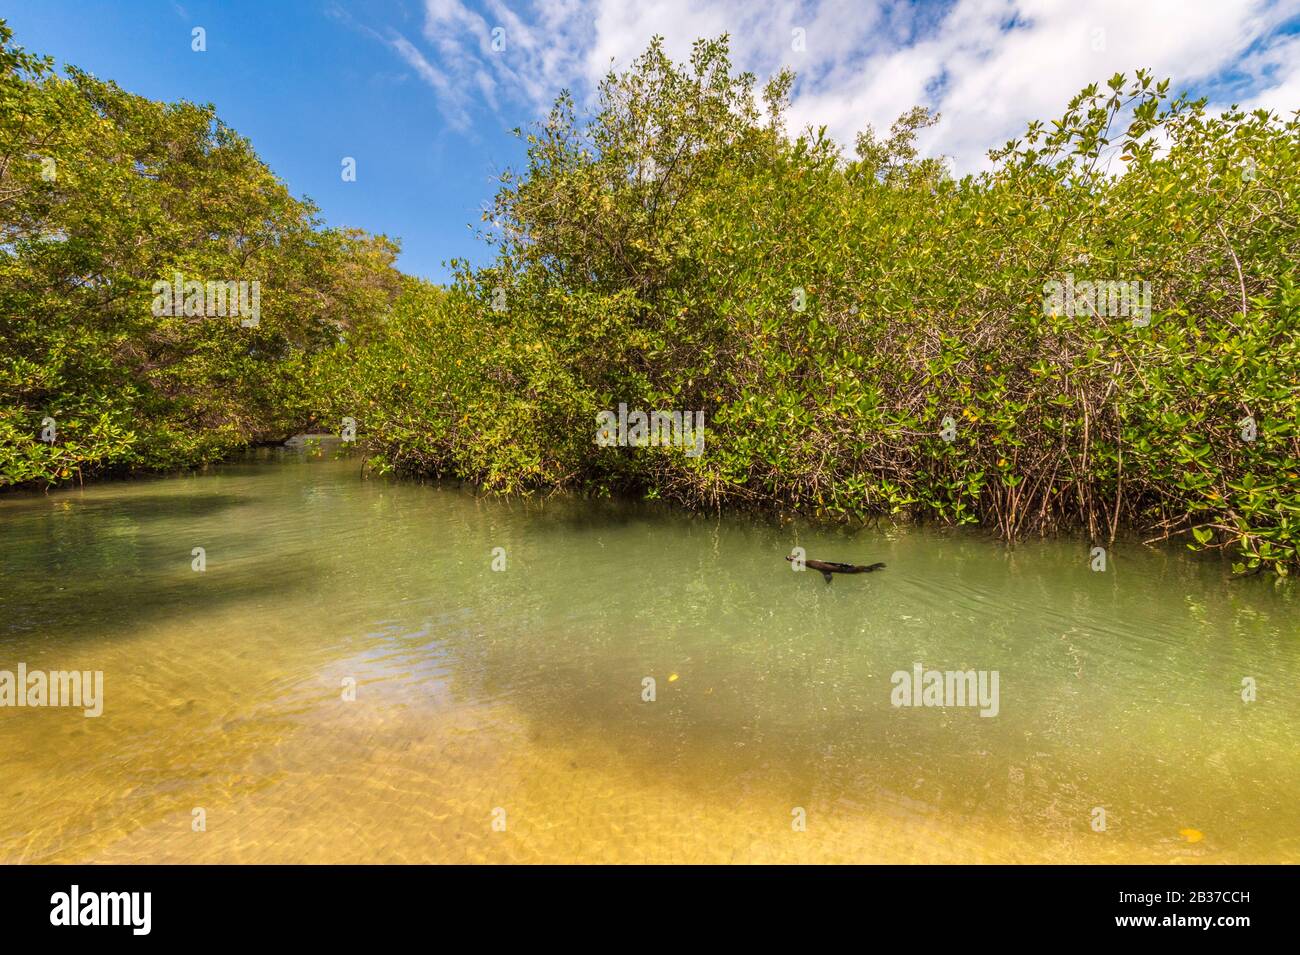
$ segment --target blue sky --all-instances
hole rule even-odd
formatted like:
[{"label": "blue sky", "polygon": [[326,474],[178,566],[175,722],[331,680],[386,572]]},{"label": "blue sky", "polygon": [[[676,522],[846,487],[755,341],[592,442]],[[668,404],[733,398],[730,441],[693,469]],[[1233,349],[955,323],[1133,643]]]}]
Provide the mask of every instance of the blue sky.
[{"label": "blue sky", "polygon": [[[735,61],[763,76],[785,65],[801,73],[792,108],[793,125],[824,124],[846,145],[863,126],[887,127],[891,119],[918,102],[938,108],[944,117],[921,144],[927,153],[947,155],[958,172],[982,168],[984,151],[1018,133],[1029,119],[1056,116],[1073,93],[1090,81],[1144,65],[1219,104],[1235,102],[1287,112],[1300,108],[1300,0],[946,0],[939,2],[684,0],[359,0],[0,0],[0,10],[23,45],[155,99],[212,102],[225,122],[250,138],[260,155],[295,193],[315,200],[328,223],[386,233],[403,241],[402,269],[440,281],[452,256],[484,261],[488,250],[470,232],[501,168],[519,164],[523,150],[509,130],[539,118],[560,88],[567,87],[585,104],[611,62],[624,66],[657,33],[665,35],[670,52],[684,57],[693,38],[731,32]],[[356,157],[357,181],[345,182],[339,174],[343,156]],[[192,28],[205,28],[207,51],[191,51]]]},{"label": "blue sky", "polygon": [[[390,49],[330,12],[333,5],[312,0],[186,0],[182,3],[31,0],[18,5],[0,0],[0,10],[24,47],[74,64],[150,98],[214,103],[222,119],[251,140],[261,157],[297,193],[318,203],[328,224],[354,226],[402,239],[402,269],[436,279],[446,277],[443,261],[481,248],[465,225],[478,219],[477,208],[492,194],[492,170],[517,161],[519,146],[508,130],[527,116],[485,113],[472,130],[453,130],[445,120],[434,95]],[[349,5],[362,21],[418,29],[419,7],[414,3],[378,2]],[[345,155],[357,159],[357,181],[344,183],[339,172]],[[192,27],[206,29],[207,52],[191,51]]]}]

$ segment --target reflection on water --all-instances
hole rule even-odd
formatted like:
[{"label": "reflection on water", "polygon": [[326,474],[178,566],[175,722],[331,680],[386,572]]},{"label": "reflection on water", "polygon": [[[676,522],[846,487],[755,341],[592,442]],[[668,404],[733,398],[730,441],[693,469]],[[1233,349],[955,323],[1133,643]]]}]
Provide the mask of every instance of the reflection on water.
[{"label": "reflection on water", "polygon": [[[477,498],[467,490],[360,478],[358,463],[279,455],[202,474],[0,499],[0,668],[103,670],[104,716],[92,720],[71,709],[0,708],[0,862],[464,862],[469,861],[716,862],[1300,861],[1300,627],[1296,589],[1261,578],[1228,582],[1220,565],[1135,547],[1116,549],[1104,574],[1089,571],[1087,548],[1076,542],[1032,542],[1010,549],[976,535],[900,529],[824,530],[561,497],[525,502]],[[891,675],[918,662],[936,670],[998,670],[1001,712],[890,706]],[[889,563],[883,573],[824,582],[782,560],[794,544],[823,559]],[[1242,678],[1256,680],[1258,701],[1242,702]],[[191,570],[192,548],[206,549],[206,572]],[[642,701],[644,678],[655,678],[656,700]],[[1105,809],[1106,831],[1092,830],[1095,808]],[[491,569],[496,547],[505,548],[505,570]]]}]

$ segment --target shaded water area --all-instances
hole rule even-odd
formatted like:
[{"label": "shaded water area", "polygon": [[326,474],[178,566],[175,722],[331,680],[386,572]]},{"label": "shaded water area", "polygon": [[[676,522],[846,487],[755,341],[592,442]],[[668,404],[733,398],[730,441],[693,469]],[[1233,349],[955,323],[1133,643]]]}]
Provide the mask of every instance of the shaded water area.
[{"label": "shaded water area", "polygon": [[[665,507],[560,497],[526,501],[481,498],[462,488],[362,478],[359,462],[280,452],[195,475],[0,498],[0,670],[103,670],[104,715],[52,708],[0,708],[0,862],[1300,862],[1300,590],[1262,577],[1229,582],[1223,564],[1135,546],[1115,548],[1105,573],[1092,572],[1080,541],[1033,541],[1010,548],[977,534],[891,527],[836,529],[677,513]],[[998,671],[999,709],[891,706],[893,672],[932,669]],[[818,559],[888,563],[886,572],[824,581],[783,561],[794,545]],[[192,548],[206,549],[206,571],[192,570]],[[1241,699],[1244,677],[1256,680],[1256,702]],[[493,571],[494,548],[505,548],[505,570]],[[655,679],[655,701],[643,700],[644,678]]]}]

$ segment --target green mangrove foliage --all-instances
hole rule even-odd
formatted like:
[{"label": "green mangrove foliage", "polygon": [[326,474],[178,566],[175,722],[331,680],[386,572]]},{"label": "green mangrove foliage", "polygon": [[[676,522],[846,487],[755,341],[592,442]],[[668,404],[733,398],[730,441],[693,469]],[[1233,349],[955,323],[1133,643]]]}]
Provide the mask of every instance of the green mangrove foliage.
[{"label": "green mangrove foliage", "polygon": [[[604,80],[596,114],[583,122],[567,94],[527,136],[527,169],[504,175],[482,232],[497,250],[488,268],[459,264],[452,288],[411,287],[379,335],[334,357],[330,415],[355,415],[378,467],[467,478],[502,492],[566,486],[598,491],[628,489],[694,506],[742,505],[803,510],[846,519],[893,514],[991,526],[1007,537],[1073,527],[1104,544],[1124,528],[1238,553],[1237,570],[1295,567],[1300,514],[1296,263],[1300,124],[1261,112],[1215,114],[1142,72],[1083,89],[1058,121],[1031,123],[1023,136],[992,152],[990,171],[954,180],[941,160],[918,158],[916,134],[938,118],[917,108],[882,135],[866,129],[849,156],[820,130],[788,134],[784,117],[793,77],[783,72],[757,91],[754,76],[731,71],[726,39],[697,42],[689,64],[673,64],[657,39],[629,70]],[[619,407],[706,412],[706,451],[695,457],[676,447],[601,447],[596,440],[597,413]]]},{"label": "green mangrove foliage", "polygon": [[384,237],[321,228],[313,205],[293,198],[244,140],[217,119],[211,106],[157,103],[72,68],[59,76],[48,61],[14,46],[10,29],[0,20],[0,485],[45,484],[114,471],[176,467],[208,461],[253,442],[284,437],[311,420],[308,386],[313,356],[382,318],[400,289],[401,277],[392,267],[398,248]]}]

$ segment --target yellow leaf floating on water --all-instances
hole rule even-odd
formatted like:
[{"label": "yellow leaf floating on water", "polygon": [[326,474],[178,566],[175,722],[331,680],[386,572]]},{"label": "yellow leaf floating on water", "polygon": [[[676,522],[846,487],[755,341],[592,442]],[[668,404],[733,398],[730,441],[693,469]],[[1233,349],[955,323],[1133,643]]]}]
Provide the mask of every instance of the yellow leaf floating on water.
[{"label": "yellow leaf floating on water", "polygon": [[1196,829],[1192,828],[1185,828],[1180,830],[1180,834],[1190,843],[1195,843],[1199,842],[1204,838],[1203,833]]},{"label": "yellow leaf floating on water", "polygon": [[668,678],[668,682],[673,682],[679,679],[679,675],[675,672],[670,674]]}]

